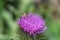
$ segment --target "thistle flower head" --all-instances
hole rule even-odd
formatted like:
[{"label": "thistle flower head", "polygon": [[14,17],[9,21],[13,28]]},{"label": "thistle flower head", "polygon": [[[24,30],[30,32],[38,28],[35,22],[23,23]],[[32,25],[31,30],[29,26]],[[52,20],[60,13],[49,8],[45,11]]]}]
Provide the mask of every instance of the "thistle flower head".
[{"label": "thistle flower head", "polygon": [[30,33],[30,35],[34,35],[39,34],[45,31],[46,30],[46,26],[45,22],[42,17],[43,16],[39,15],[30,13],[28,15],[24,14],[23,16],[19,18],[18,23],[18,25],[22,28],[23,28],[24,31]]}]

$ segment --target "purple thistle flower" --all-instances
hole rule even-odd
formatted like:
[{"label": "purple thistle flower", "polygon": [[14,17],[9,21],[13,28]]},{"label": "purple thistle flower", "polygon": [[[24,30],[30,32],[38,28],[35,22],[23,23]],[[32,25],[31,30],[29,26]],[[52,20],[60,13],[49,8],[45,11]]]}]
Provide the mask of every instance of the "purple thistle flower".
[{"label": "purple thistle flower", "polygon": [[23,28],[24,31],[30,33],[30,35],[34,35],[39,34],[45,31],[47,27],[46,26],[45,22],[42,17],[40,14],[40,16],[36,14],[29,13],[28,15],[23,15],[23,16],[19,18],[18,23],[21,28]]}]

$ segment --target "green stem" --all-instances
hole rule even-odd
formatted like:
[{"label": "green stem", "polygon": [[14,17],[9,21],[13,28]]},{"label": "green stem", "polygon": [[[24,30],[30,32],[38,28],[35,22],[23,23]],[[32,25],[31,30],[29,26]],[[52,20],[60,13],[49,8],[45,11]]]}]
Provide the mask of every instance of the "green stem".
[{"label": "green stem", "polygon": [[37,40],[36,37],[37,36],[34,36],[34,40]]}]

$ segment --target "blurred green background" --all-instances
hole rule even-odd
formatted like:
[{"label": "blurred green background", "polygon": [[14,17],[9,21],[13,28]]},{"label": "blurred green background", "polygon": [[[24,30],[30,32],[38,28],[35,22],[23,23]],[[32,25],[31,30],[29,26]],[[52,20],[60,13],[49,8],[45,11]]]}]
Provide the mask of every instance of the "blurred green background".
[{"label": "blurred green background", "polygon": [[18,18],[21,16],[22,16],[23,13],[31,13],[29,12],[33,13],[36,13],[42,15],[43,18],[45,19],[48,30],[47,28],[46,32],[36,36],[36,40],[56,40],[60,40],[60,0],[0,0],[0,40],[35,40],[34,38],[30,36],[26,33],[23,32],[22,29],[21,30],[17,23]]}]

